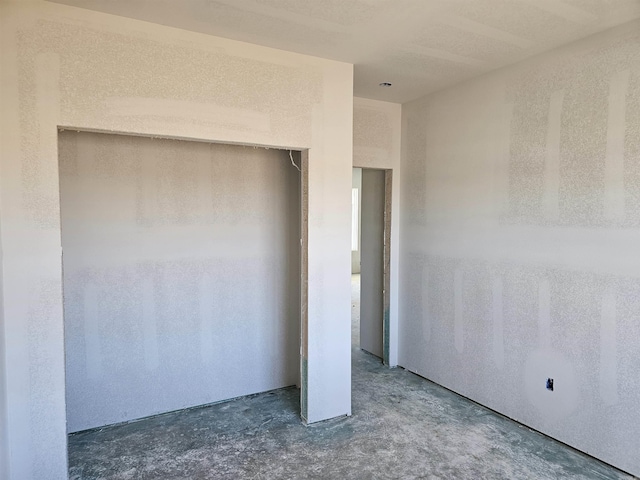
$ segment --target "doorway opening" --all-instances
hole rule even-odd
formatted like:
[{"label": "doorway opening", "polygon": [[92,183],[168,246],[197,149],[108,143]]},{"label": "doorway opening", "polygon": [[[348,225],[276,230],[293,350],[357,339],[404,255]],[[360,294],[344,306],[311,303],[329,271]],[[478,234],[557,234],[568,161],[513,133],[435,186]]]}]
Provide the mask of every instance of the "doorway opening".
[{"label": "doorway opening", "polygon": [[301,263],[307,245],[301,245],[303,164],[301,152],[234,145],[68,130],[58,132],[63,266],[67,418],[68,432],[76,432],[289,386],[305,386],[300,374],[302,273]]},{"label": "doorway opening", "polygon": [[352,179],[352,342],[353,346],[376,356],[382,360],[384,364],[389,365],[390,257],[391,219],[391,200],[392,170],[367,168],[354,168]]}]

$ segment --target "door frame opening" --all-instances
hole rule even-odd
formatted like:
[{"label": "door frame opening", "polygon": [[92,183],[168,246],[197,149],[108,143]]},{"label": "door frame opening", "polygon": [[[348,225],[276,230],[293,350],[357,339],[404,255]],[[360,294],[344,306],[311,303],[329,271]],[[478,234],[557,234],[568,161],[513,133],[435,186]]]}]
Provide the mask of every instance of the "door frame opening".
[{"label": "door frame opening", "polygon": [[[300,366],[297,384],[300,389],[300,414],[302,421],[306,423],[306,418],[308,391],[308,386],[306,374],[308,336],[308,312],[307,308],[308,286],[308,200],[309,168],[308,170],[309,149],[293,148],[281,146],[249,144],[232,142],[223,142],[214,140],[134,133],[130,132],[112,131],[64,126],[58,126],[57,137],[63,130],[71,130],[75,132],[82,132],[135,137],[143,137],[213,144],[243,146],[281,150],[287,153],[291,161],[300,171],[299,189],[301,194],[298,200],[300,204],[300,232],[299,253],[292,252],[292,255],[300,254],[300,301],[299,308],[300,316],[299,320],[300,342],[299,357]],[[58,167],[61,158],[60,152],[56,150],[57,162]],[[65,379],[63,390],[65,398],[67,394],[67,383]],[[60,188],[60,172],[58,168],[58,191]],[[62,297],[62,303],[64,306],[64,287]],[[63,261],[60,268],[64,268]]]},{"label": "door frame opening", "polygon": [[[385,365],[390,366],[390,321],[391,297],[390,293],[391,285],[391,248],[392,226],[392,197],[393,169],[362,167],[354,166],[353,169],[370,170],[374,170],[383,173],[384,177],[384,182],[382,222],[383,222],[382,229],[383,233],[381,241],[382,243],[382,275],[381,283],[382,287],[382,307],[381,318],[382,356],[381,360]],[[362,223],[362,216],[359,212],[358,217],[358,233],[361,238],[363,234]],[[360,265],[368,260],[363,258],[360,241],[359,246],[360,251],[358,252]],[[363,186],[361,183],[360,188],[359,197],[362,199],[362,194]],[[362,208],[363,199],[359,202],[359,207]],[[362,283],[362,268],[360,268],[361,281]]]}]

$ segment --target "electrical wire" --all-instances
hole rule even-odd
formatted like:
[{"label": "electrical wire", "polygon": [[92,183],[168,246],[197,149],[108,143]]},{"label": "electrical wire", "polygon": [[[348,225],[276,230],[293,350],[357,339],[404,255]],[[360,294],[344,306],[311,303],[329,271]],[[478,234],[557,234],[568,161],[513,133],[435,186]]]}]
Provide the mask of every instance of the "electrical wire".
[{"label": "electrical wire", "polygon": [[297,170],[301,172],[301,170],[295,163],[293,159],[292,152],[290,149],[289,154],[290,157],[291,163]]}]

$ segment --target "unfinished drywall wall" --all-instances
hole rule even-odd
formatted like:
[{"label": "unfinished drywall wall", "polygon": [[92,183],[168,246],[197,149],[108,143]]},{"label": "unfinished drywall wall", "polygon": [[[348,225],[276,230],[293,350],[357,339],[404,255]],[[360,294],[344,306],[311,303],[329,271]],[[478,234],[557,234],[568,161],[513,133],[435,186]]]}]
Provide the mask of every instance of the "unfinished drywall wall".
[{"label": "unfinished drywall wall", "polygon": [[1,68],[2,73],[0,131],[3,152],[0,181],[2,236],[8,427],[10,480],[66,477],[66,446],[64,356],[57,142],[57,126],[72,126],[87,130],[123,132],[164,137],[309,149],[308,310],[308,374],[305,383],[308,421],[313,422],[350,413],[350,199],[352,156],[352,65],[300,55],[47,2],[34,0],[27,2],[0,2]]},{"label": "unfinished drywall wall", "polygon": [[361,223],[362,231],[360,305],[360,348],[377,356],[384,359],[383,344],[384,288],[385,199],[385,171],[378,169],[362,169],[362,212]]},{"label": "unfinished drywall wall", "polygon": [[300,291],[300,173],[291,163],[287,151],[205,143],[64,131],[59,136],[61,228],[63,253],[66,368],[67,428],[72,432],[299,383]]},{"label": "unfinished drywall wall", "polygon": [[[6,361],[5,357],[6,353],[5,342],[5,328],[2,291],[2,275],[0,275],[0,478],[9,478],[8,465],[9,456],[8,447],[9,449],[7,434],[8,430],[7,425],[7,403],[6,378]],[[2,260],[1,249],[0,252],[0,269],[1,271]],[[1,237],[1,225],[0,227],[0,239]]]},{"label": "unfinished drywall wall", "polygon": [[[640,23],[635,22],[403,106],[402,217],[402,256],[400,365],[635,475],[640,474],[640,411],[637,406],[640,391],[640,260],[637,251],[640,234],[639,182],[640,174]],[[546,390],[546,378],[554,378],[554,392]]]},{"label": "unfinished drywall wall", "polygon": [[354,110],[353,123],[353,167],[388,169],[392,170],[391,226],[390,237],[390,273],[389,312],[385,312],[389,319],[389,366],[396,366],[398,362],[398,313],[400,230],[400,194],[401,122],[402,105],[398,104],[361,98],[354,98],[353,106]]}]

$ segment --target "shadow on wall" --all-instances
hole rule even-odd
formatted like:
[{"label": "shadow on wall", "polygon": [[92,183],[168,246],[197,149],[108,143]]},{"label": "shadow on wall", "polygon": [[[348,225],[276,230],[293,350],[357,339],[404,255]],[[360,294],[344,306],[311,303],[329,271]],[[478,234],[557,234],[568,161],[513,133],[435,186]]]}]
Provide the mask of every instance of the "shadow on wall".
[{"label": "shadow on wall", "polygon": [[67,416],[69,432],[82,430],[299,383],[300,301],[300,173],[290,162],[288,151],[127,136],[64,131],[59,136],[62,239],[64,251],[64,292]]}]

